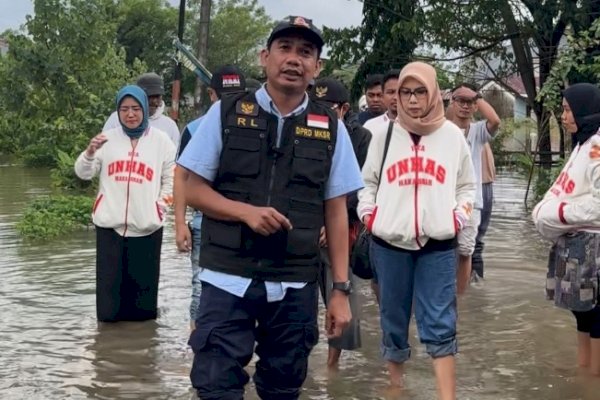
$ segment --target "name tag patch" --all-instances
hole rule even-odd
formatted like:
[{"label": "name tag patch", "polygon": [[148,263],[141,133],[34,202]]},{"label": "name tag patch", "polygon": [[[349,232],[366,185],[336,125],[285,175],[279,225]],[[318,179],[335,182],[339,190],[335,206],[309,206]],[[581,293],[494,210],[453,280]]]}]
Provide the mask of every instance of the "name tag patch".
[{"label": "name tag patch", "polygon": [[266,130],[267,126],[267,121],[263,119],[250,117],[241,116],[237,115],[238,116],[229,117],[228,121],[228,125],[233,126],[240,128],[253,129]]},{"label": "name tag patch", "polygon": [[308,127],[296,126],[295,129],[295,135],[301,137],[311,139],[316,139],[326,141],[331,141],[331,132],[325,129],[309,128]]}]

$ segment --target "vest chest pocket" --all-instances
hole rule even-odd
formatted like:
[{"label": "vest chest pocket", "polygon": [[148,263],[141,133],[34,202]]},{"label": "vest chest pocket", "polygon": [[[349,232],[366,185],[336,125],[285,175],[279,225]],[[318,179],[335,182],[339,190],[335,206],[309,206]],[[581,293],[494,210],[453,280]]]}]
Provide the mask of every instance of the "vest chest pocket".
[{"label": "vest chest pocket", "polygon": [[260,154],[261,140],[258,138],[230,135],[227,138],[221,159],[221,169],[223,173],[241,176],[254,176],[258,175],[260,168]]},{"label": "vest chest pocket", "polygon": [[296,146],[294,149],[294,156],[292,164],[291,181],[317,187],[322,185],[326,181],[327,175],[326,167],[327,153],[325,149],[306,147],[300,147]]}]

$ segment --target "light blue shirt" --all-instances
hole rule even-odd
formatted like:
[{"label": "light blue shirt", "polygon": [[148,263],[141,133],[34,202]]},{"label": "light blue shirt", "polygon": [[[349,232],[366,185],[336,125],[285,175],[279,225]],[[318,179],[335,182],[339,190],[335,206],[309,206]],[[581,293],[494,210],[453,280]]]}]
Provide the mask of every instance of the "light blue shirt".
[{"label": "light blue shirt", "polygon": [[[198,210],[194,209],[192,213],[192,230],[200,230],[201,228],[202,217],[202,213]],[[189,133],[191,138],[192,137],[200,125],[202,120],[205,116],[202,116],[190,122],[186,127]]]},{"label": "light blue shirt", "polygon": [[[219,100],[212,106],[196,131],[202,134],[193,134],[191,139],[180,158],[178,164],[212,182],[216,178],[222,147],[221,104]],[[363,187],[361,174],[348,133],[343,123],[339,120],[337,135],[337,140],[332,159],[330,174],[325,190],[325,200],[330,199],[357,191]],[[238,297],[243,297],[251,283],[252,279],[224,273],[211,270],[209,266],[203,266],[200,275],[200,279]],[[300,106],[287,115],[283,116],[276,107],[264,86],[255,93],[259,106],[265,111],[278,117],[277,143],[280,143],[285,118],[294,116],[304,112],[308,104],[308,96],[306,96]],[[288,288],[298,289],[305,286],[307,282],[274,282],[266,281],[267,301],[272,302],[279,301],[283,299]]]}]

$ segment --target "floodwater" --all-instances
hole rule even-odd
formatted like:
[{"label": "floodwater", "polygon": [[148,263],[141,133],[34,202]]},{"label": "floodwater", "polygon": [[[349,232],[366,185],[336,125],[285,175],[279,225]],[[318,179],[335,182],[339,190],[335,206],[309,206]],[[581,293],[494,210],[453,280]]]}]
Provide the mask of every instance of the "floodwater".
[{"label": "floodwater", "polygon": [[[14,225],[26,202],[49,191],[48,172],[8,165],[0,166],[0,399],[194,399],[188,377],[192,354],[187,345],[190,268],[188,258],[175,252],[172,226],[166,228],[163,248],[159,306],[160,316],[156,322],[119,324],[99,326],[95,320],[94,269],[94,232],[81,232],[46,243],[22,241],[16,234]],[[492,222],[487,238],[485,283],[471,289],[459,302],[459,337],[460,353],[457,358],[458,400],[593,400],[600,399],[600,379],[590,378],[576,368],[576,338],[573,318],[569,313],[555,308],[544,299],[546,245],[535,232],[523,204],[525,181],[514,174],[502,173],[495,187],[496,197]],[[385,368],[379,354],[379,325],[375,301],[366,282],[360,282],[363,349],[343,355],[338,373],[329,373],[325,367],[327,347],[324,335],[312,355],[310,371],[302,398],[318,400],[337,399],[372,399],[389,398]],[[413,357],[407,365],[406,388],[400,399],[428,400],[436,397],[430,362],[412,328]],[[249,386],[246,398],[258,399]]]}]

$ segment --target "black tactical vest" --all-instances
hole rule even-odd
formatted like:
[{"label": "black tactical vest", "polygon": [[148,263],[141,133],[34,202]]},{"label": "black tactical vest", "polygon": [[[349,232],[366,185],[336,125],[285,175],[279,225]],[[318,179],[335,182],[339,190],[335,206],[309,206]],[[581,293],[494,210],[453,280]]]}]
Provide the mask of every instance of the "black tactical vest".
[{"label": "black tactical vest", "polygon": [[253,93],[239,96],[224,96],[221,102],[221,114],[223,147],[213,189],[229,199],[254,205],[273,207],[290,220],[293,227],[291,231],[281,231],[266,237],[252,231],[246,224],[217,220],[204,215],[202,219],[200,265],[209,266],[213,270],[245,277],[274,281],[316,281],[320,256],[318,242],[320,229],[324,224],[324,198],[326,183],[329,177],[337,135],[337,116],[330,110],[310,100],[307,109],[299,115],[286,118],[279,143],[277,143],[277,117],[261,109]]}]

